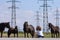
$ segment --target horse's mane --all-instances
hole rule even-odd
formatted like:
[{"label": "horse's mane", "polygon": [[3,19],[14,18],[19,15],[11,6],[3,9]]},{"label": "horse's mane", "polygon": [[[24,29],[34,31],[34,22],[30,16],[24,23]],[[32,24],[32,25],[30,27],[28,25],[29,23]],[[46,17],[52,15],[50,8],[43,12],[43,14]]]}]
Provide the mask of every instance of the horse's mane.
[{"label": "horse's mane", "polygon": [[58,29],[59,31],[59,27],[58,26],[54,26],[52,23],[48,23],[50,24],[52,29],[57,31]]},{"label": "horse's mane", "polygon": [[51,23],[49,23],[49,26],[53,27],[55,26]]},{"label": "horse's mane", "polygon": [[59,28],[57,25],[56,28]]},{"label": "horse's mane", "polygon": [[28,27],[28,22],[24,22],[23,27],[24,25],[24,29],[27,25]]}]

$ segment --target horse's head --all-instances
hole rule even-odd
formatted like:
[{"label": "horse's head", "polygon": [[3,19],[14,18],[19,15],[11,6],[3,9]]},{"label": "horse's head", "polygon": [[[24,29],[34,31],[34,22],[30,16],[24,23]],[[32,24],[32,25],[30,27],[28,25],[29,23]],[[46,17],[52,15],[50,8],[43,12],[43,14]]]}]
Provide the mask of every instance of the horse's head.
[{"label": "horse's head", "polygon": [[28,27],[28,22],[27,21],[24,23],[24,27]]},{"label": "horse's head", "polygon": [[9,23],[11,22],[6,22],[4,23],[3,23],[6,28],[10,28],[10,24]]},{"label": "horse's head", "polygon": [[18,29],[16,25],[15,28],[16,29]]},{"label": "horse's head", "polygon": [[52,29],[53,24],[52,26],[52,23],[48,23],[49,30],[51,27]]}]

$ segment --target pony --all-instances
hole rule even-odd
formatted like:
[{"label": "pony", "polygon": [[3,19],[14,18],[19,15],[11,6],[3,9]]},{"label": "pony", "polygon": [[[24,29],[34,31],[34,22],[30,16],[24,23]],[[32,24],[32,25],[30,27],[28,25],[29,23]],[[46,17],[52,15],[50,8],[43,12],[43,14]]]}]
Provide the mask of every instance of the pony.
[{"label": "pony", "polygon": [[57,26],[52,25],[52,23],[48,23],[49,29],[51,29],[51,37],[55,37],[56,34],[56,37],[59,37],[59,27]]},{"label": "pony", "polygon": [[15,38],[15,34],[16,34],[18,38],[18,29],[16,25],[15,28],[11,28],[11,26],[8,31],[8,37],[10,37],[11,33],[13,33]]},{"label": "pony", "polygon": [[1,37],[2,37],[4,29],[6,28],[10,28],[9,22],[2,22],[4,23],[0,23],[0,27]]},{"label": "pony", "polygon": [[[32,25],[28,25],[28,22],[24,22],[23,26],[24,36],[24,37],[28,36],[26,37],[30,37],[28,35],[30,33],[33,39],[35,32],[35,30],[33,26]],[[26,34],[27,34],[27,35],[26,35]]]}]

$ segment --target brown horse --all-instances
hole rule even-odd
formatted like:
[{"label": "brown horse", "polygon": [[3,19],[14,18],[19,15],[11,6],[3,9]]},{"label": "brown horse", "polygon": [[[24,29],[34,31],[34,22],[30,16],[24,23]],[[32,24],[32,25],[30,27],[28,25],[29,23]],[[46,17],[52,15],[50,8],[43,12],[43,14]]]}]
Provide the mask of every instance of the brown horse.
[{"label": "brown horse", "polygon": [[24,36],[25,38],[27,33],[27,37],[29,37],[28,34],[30,33],[33,39],[35,32],[35,30],[33,26],[32,25],[28,25],[28,22],[25,22],[23,26],[24,26],[23,30],[24,32]]},{"label": "brown horse", "polygon": [[0,27],[1,37],[2,37],[4,29],[6,28],[10,28],[9,22],[3,22],[5,23],[0,23]]},{"label": "brown horse", "polygon": [[51,37],[55,37],[56,34],[56,37],[59,37],[59,27],[57,26],[55,26],[50,23],[48,23],[49,29],[51,29]]},{"label": "brown horse", "polygon": [[14,38],[16,33],[18,38],[18,30],[17,26],[14,28],[10,28],[8,31],[8,37],[10,37],[10,34],[13,33],[14,34]]}]

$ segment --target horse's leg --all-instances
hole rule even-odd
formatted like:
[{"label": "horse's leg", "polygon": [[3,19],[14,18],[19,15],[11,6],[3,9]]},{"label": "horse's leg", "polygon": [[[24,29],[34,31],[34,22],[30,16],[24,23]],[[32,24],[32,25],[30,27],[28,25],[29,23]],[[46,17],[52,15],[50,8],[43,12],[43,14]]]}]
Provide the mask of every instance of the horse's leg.
[{"label": "horse's leg", "polygon": [[52,35],[52,37],[53,39],[55,34],[53,33],[52,33],[51,37]]},{"label": "horse's leg", "polygon": [[53,38],[53,33],[51,33],[51,37]]},{"label": "horse's leg", "polygon": [[33,33],[33,38],[35,35],[35,30]]},{"label": "horse's leg", "polygon": [[29,37],[28,34],[27,32],[27,37]]},{"label": "horse's leg", "polygon": [[18,31],[17,33],[17,38],[18,36]]},{"label": "horse's leg", "polygon": [[54,32],[52,32],[52,38],[54,38]]},{"label": "horse's leg", "polygon": [[14,36],[15,38],[15,34],[14,32]]},{"label": "horse's leg", "polygon": [[2,39],[3,32],[2,30],[1,33],[1,37]]},{"label": "horse's leg", "polygon": [[11,33],[9,29],[8,31],[7,35],[8,33],[8,38],[9,38]]},{"label": "horse's leg", "polygon": [[33,33],[32,35],[31,33],[32,39],[34,37]]},{"label": "horse's leg", "polygon": [[55,35],[56,39],[58,36],[58,32],[55,32],[56,37]]},{"label": "horse's leg", "polygon": [[55,38],[55,33],[53,33],[53,38]]},{"label": "horse's leg", "polygon": [[9,32],[8,34],[8,39],[9,37]]},{"label": "horse's leg", "polygon": [[57,32],[57,36],[59,39],[59,32]]},{"label": "horse's leg", "polygon": [[58,37],[58,33],[56,33],[56,39]]},{"label": "horse's leg", "polygon": [[26,32],[24,32],[24,37],[26,37]]},{"label": "horse's leg", "polygon": [[8,33],[8,38],[9,38],[11,33]]},{"label": "horse's leg", "polygon": [[31,32],[32,39],[34,36],[34,32]]},{"label": "horse's leg", "polygon": [[53,36],[55,39],[55,35],[56,35],[54,30],[53,32]]},{"label": "horse's leg", "polygon": [[58,31],[58,37],[60,37],[59,33],[60,34]]},{"label": "horse's leg", "polygon": [[58,33],[59,35],[60,38],[60,32]]},{"label": "horse's leg", "polygon": [[8,34],[8,39],[10,36],[10,34]]}]

